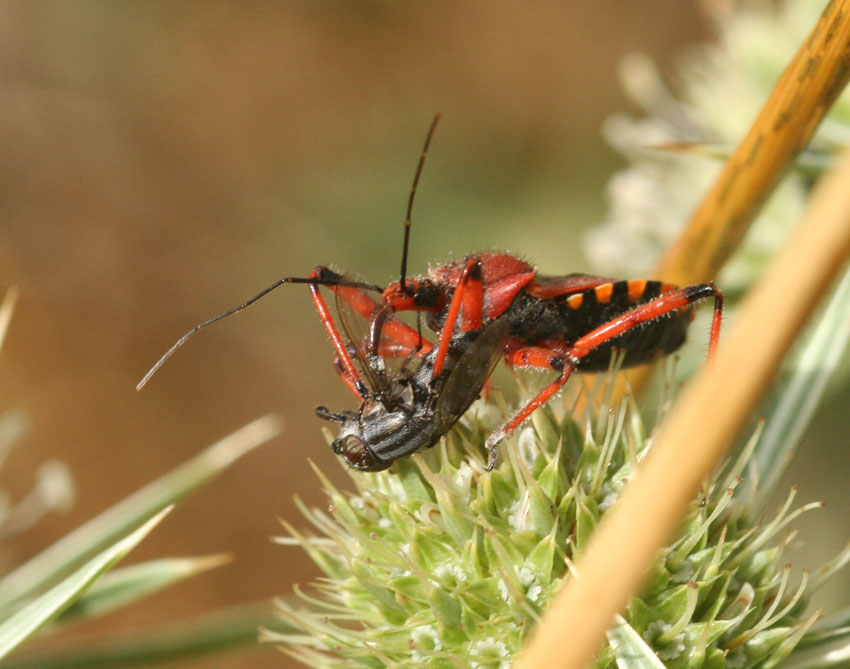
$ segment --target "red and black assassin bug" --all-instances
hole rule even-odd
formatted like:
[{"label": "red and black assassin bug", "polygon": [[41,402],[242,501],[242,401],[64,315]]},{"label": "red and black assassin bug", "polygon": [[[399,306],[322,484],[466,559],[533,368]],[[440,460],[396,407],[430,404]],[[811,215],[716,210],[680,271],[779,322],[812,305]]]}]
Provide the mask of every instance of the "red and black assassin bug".
[{"label": "red and black assassin bug", "polygon": [[[697,301],[714,296],[715,303],[708,355],[714,352],[720,335],[723,295],[711,282],[682,287],[651,280],[617,280],[578,274],[555,277],[538,275],[532,265],[509,254],[491,252],[468,256],[462,261],[431,268],[427,277],[406,277],[412,205],[427,151],[440,115],[432,121],[408,200],[400,280],[384,288],[378,304],[367,293],[381,288],[342,276],[322,266],[305,278],[282,278],[244,303],[191,329],[160,359],[136,387],[140,388],[172,353],[201,328],[245,308],[284,283],[308,283],[315,306],[335,348],[337,372],[362,403],[359,413],[334,414],[321,407],[318,416],[344,423],[344,432],[333,446],[353,467],[370,470],[383,469],[396,459],[433,445],[456,422],[483,387],[498,357],[503,355],[507,365],[556,371],[559,375],[487,439],[490,470],[495,464],[495,446],[563,387],[573,370],[598,371],[606,369],[614,348],[624,351],[623,366],[639,365],[680,348]],[[366,323],[362,336],[352,335],[347,325],[348,342],[343,339],[317,287],[326,285],[336,294],[341,316],[355,314]],[[439,333],[436,349],[417,331],[395,317],[397,311],[425,312],[427,326]],[[462,380],[470,387],[463,401],[446,401],[453,410],[429,411]],[[411,362],[398,373],[386,373],[386,361],[402,358]],[[397,428],[401,414],[417,415],[417,423],[407,431]],[[480,361],[482,369],[474,372],[472,360]],[[362,375],[353,362],[358,359]]]},{"label": "red and black assassin bug", "polygon": [[[613,349],[623,350],[623,367],[639,365],[675,351],[683,344],[695,303],[710,296],[715,300],[708,353],[711,357],[719,341],[723,304],[723,293],[711,282],[682,287],[651,280],[619,280],[586,275],[542,276],[527,262],[506,253],[487,252],[468,256],[462,261],[430,268],[427,277],[406,277],[411,220],[409,203],[405,227],[400,279],[383,290],[381,310],[376,314],[374,331],[379,331],[381,321],[400,311],[426,312],[428,326],[440,334],[441,343],[451,339],[445,335],[479,330],[495,319],[506,319],[510,327],[503,354],[507,365],[556,371],[559,375],[486,440],[490,456],[488,469],[495,465],[495,446],[563,387],[573,370],[602,371],[608,366]],[[411,194],[411,201],[430,141],[440,115],[436,116],[429,131]]]}]

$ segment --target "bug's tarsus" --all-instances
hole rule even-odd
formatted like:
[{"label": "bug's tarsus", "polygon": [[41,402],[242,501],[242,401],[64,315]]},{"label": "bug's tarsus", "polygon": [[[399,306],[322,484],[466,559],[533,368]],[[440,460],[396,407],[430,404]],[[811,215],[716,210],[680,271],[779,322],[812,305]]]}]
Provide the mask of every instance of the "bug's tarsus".
[{"label": "bug's tarsus", "polygon": [[407,264],[411,223],[412,211],[415,195],[428,151],[433,136],[437,125],[441,117],[441,113],[437,112],[430,126],[414,177],[409,197],[404,226],[403,250],[402,257],[399,283],[403,292],[406,292],[406,284]]}]

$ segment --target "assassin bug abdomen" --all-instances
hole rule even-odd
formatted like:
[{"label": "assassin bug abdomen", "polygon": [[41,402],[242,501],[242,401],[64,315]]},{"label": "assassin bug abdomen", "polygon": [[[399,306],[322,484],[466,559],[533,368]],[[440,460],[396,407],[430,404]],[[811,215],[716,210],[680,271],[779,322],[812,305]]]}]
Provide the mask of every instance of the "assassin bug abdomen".
[{"label": "assassin bug abdomen", "polygon": [[[652,280],[615,280],[578,274],[561,277],[537,277],[530,289],[518,291],[507,308],[500,311],[510,322],[510,338],[515,342],[529,343],[556,341],[572,343],[601,325],[609,322],[636,307],[650,302],[678,290],[676,285]],[[683,343],[693,315],[692,301],[712,296],[714,292],[706,285],[692,287],[687,294],[687,305],[665,312],[660,311],[657,319],[641,323],[595,348],[577,366],[580,371],[594,372],[608,369],[613,348],[623,351],[622,366],[627,367],[650,363],[659,356],[674,353]],[[584,286],[593,285],[555,296],[539,297],[540,288],[552,284]],[[429,312],[426,322],[431,329],[439,332],[445,325],[446,314],[444,310],[439,312]],[[488,291],[485,284],[483,320],[496,311],[488,306]],[[449,289],[447,293],[450,297],[455,290]]]},{"label": "assassin bug abdomen", "polygon": [[[596,287],[569,295],[543,299],[534,297],[526,292],[519,293],[508,311],[512,338],[526,342],[537,342],[554,338],[573,343],[603,323],[608,322],[636,306],[646,303],[675,288],[656,281],[617,281],[603,283]],[[603,371],[610,366],[612,349],[616,347],[623,352],[622,366],[627,367],[650,362],[658,356],[675,352],[684,342],[688,325],[693,315],[691,306],[680,312],[672,312],[655,321],[642,324],[597,347],[580,361],[577,367],[581,371]]]}]

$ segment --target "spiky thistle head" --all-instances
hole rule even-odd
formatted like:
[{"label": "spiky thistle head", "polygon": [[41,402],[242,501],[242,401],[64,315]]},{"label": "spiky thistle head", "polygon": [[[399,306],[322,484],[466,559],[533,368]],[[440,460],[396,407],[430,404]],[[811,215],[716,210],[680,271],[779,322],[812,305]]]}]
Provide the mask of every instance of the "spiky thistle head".
[{"label": "spiky thistle head", "polygon": [[[485,471],[484,440],[504,412],[481,400],[439,446],[375,474],[349,472],[356,491],[342,492],[317,470],[329,502],[328,511],[299,506],[313,527],[309,534],[284,523],[289,536],[279,542],[304,548],[325,574],[307,590],[296,588],[296,597],[279,601],[280,615],[302,632],[264,634],[305,665],[317,667],[358,666],[509,667],[548,602],[570,576],[571,563],[650,447],[652,441],[630,399],[612,408],[574,420],[570,412],[546,407],[534,413],[532,424],[502,446],[503,462],[494,472]],[[668,667],[770,667],[788,654],[814,619],[803,614],[807,574],[793,574],[782,558],[789,537],[781,533],[793,517],[820,504],[791,509],[794,491],[776,517],[765,524],[752,520],[746,499],[737,499],[734,492],[756,440],[692,502],[677,539],[657,559],[643,594],[632,599],[624,620]],[[597,667],[610,667],[628,649],[614,641],[597,658]]]}]

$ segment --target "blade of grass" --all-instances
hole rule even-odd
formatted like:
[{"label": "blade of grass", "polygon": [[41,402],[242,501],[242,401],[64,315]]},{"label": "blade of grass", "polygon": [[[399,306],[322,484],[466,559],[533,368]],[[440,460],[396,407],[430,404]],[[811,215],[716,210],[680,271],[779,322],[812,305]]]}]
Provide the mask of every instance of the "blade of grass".
[{"label": "blade of grass", "polygon": [[[824,395],[829,381],[840,362],[850,341],[850,272],[846,272],[827,308],[807,342],[788,379],[784,382],[779,396],[768,413],[765,428],[749,467],[756,474],[745,477],[741,495],[746,498],[752,495],[755,510],[765,503],[784,472],[798,443],[809,424]],[[759,487],[753,491],[746,490],[757,482]]]},{"label": "blade of grass", "polygon": [[590,663],[615,616],[641,584],[649,565],[675,530],[684,508],[696,495],[702,481],[716,465],[746,420],[794,339],[822,295],[850,255],[850,150],[816,186],[803,220],[770,268],[742,305],[739,320],[718,351],[715,359],[690,382],[663,424],[651,452],[625,489],[618,504],[604,517],[585,553],[577,560],[578,577],[571,579],[549,608],[515,667],[519,669],[534,667],[585,667]]},{"label": "blade of grass", "polygon": [[[3,664],[4,669],[76,669],[80,667],[118,669],[124,667],[156,666],[185,659],[198,660],[202,655],[233,649],[250,644],[253,650],[261,648],[257,643],[258,630],[263,626],[278,629],[287,627],[290,632],[296,631],[271,613],[271,602],[259,602],[227,609],[188,620],[171,621],[164,624],[133,629],[116,634],[53,642],[48,650],[24,652]],[[270,646],[264,646],[266,650],[276,651]]]},{"label": "blade of grass", "polygon": [[96,582],[68,608],[64,610],[56,622],[63,624],[82,617],[89,618],[107,613],[171,586],[181,581],[231,562],[231,556],[224,554],[197,557],[158,559],[111,571]]},{"label": "blade of grass", "polygon": [[64,537],[45,550],[4,577],[0,582],[0,614],[21,599],[31,597],[93,554],[109,545],[155,513],[179,500],[227,468],[230,464],[280,432],[280,422],[275,416],[266,416],[251,423],[206,449],[185,463],[139,490]]},{"label": "blade of grass", "polygon": [[169,506],[150,519],[126,537],[118,541],[91,560],[75,572],[45,593],[22,608],[0,625],[0,660],[60,613],[76,599],[87,587],[128,553],[159,523],[170,510]]}]

